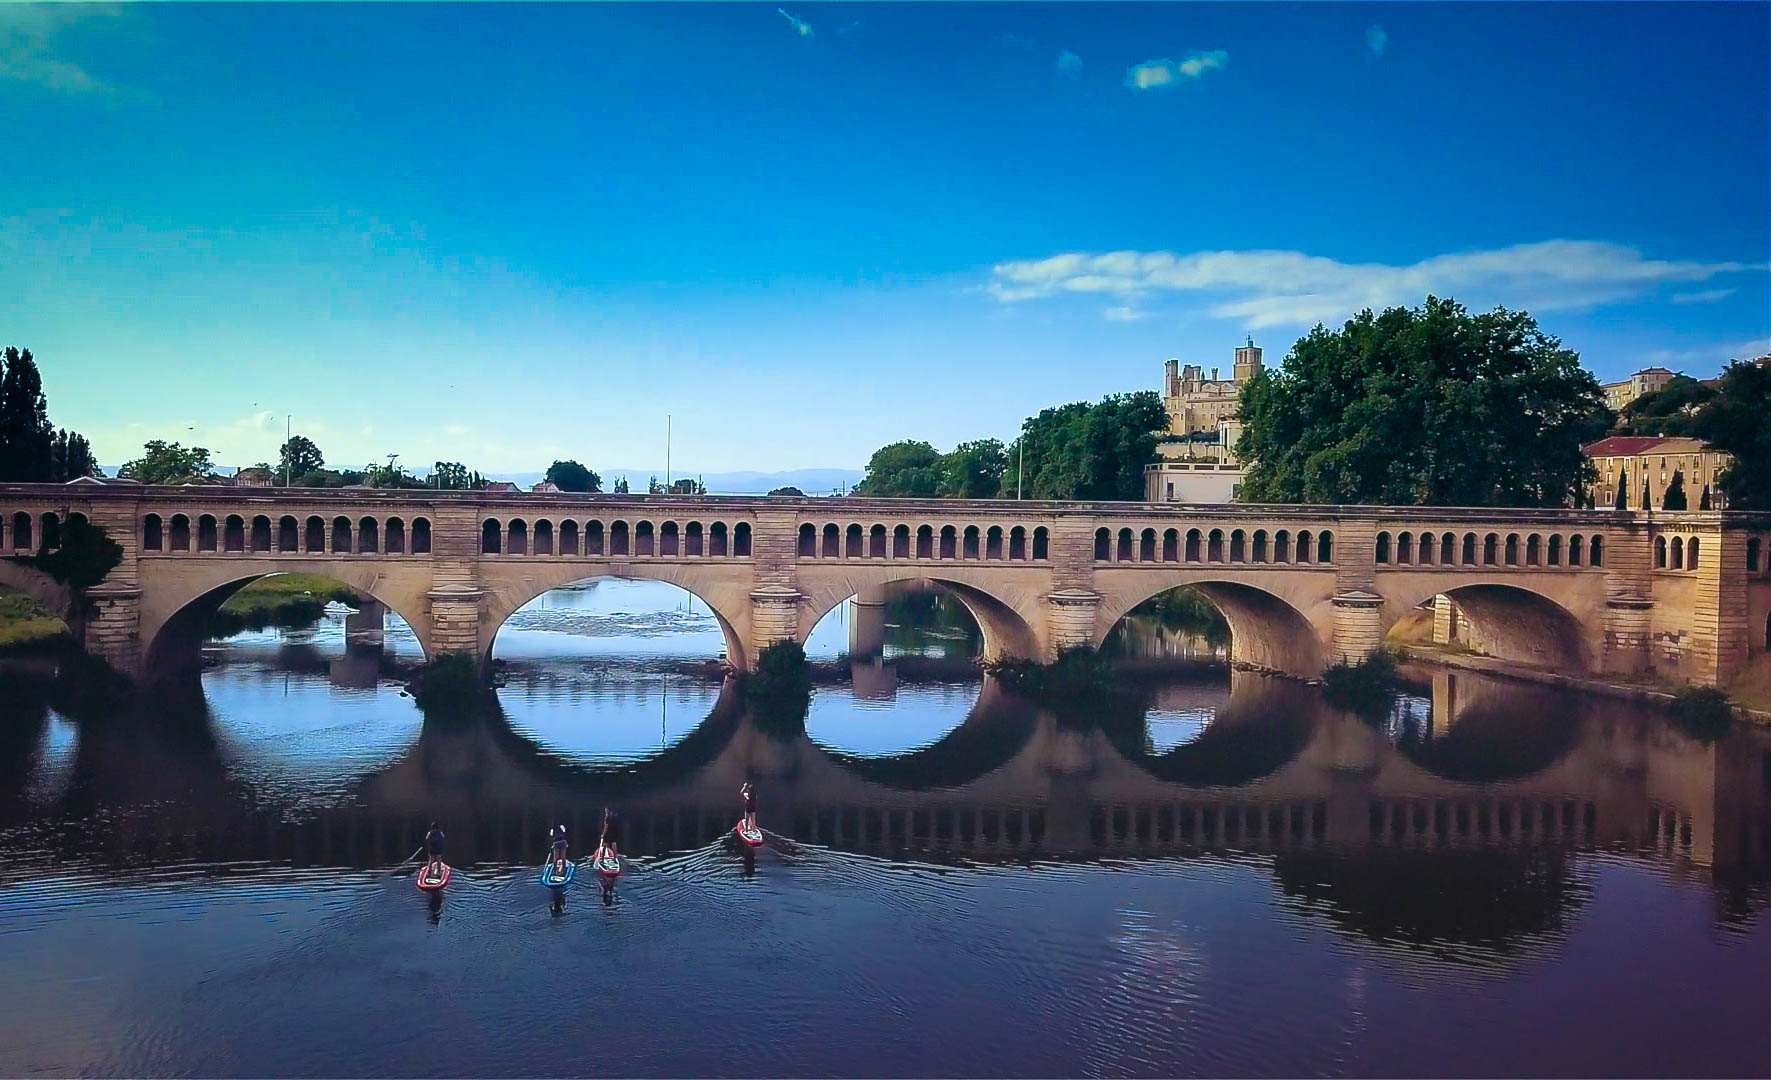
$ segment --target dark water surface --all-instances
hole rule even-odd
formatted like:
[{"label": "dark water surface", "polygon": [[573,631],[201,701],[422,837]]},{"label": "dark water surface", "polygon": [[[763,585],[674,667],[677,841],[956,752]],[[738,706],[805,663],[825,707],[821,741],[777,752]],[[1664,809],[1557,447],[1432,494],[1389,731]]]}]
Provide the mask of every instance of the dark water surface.
[{"label": "dark water surface", "polygon": [[[1226,672],[1139,679],[1119,704],[1054,714],[982,682],[907,681],[888,657],[816,692],[805,720],[751,712],[731,687],[691,675],[684,661],[718,655],[720,633],[692,602],[658,611],[643,587],[613,584],[551,596],[516,616],[496,644],[509,669],[495,716],[428,723],[388,672],[418,651],[402,626],[347,648],[344,623],[231,638],[202,678],[130,715],[64,715],[33,679],[7,680],[0,715],[0,1075],[507,1075],[1771,1075],[1771,734],[1740,728],[1708,746],[1618,703],[1427,671],[1387,718],[1368,721],[1327,707],[1311,687]],[[550,824],[567,823],[580,854],[605,803],[625,810],[628,868],[608,898],[584,872],[556,906],[535,879]],[[443,821],[455,877],[438,903],[413,888],[411,854],[430,816]],[[755,780],[768,844],[750,860],[728,839],[743,779]],[[841,652],[839,619],[813,636],[813,656]]]}]

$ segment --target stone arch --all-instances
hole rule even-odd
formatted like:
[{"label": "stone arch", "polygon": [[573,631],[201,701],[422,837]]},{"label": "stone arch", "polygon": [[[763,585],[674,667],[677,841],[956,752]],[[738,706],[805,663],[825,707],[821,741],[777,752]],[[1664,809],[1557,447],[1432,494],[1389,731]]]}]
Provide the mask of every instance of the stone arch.
[{"label": "stone arch", "polygon": [[1304,613],[1287,600],[1262,588],[1229,579],[1210,576],[1194,580],[1167,580],[1115,597],[1111,605],[1104,603],[1098,614],[1092,644],[1099,648],[1114,628],[1132,609],[1147,600],[1178,587],[1193,587],[1223,614],[1231,629],[1231,660],[1235,664],[1311,678],[1322,672],[1325,656],[1321,638]]},{"label": "stone arch", "polygon": [[692,563],[654,562],[630,564],[628,572],[614,574],[559,561],[491,571],[485,578],[490,590],[482,605],[479,633],[480,656],[490,662],[497,633],[514,613],[543,594],[553,590],[603,578],[636,581],[658,581],[678,587],[706,605],[713,615],[725,641],[728,661],[737,670],[747,670],[754,659],[745,641],[749,626],[749,583],[713,568],[704,569]]},{"label": "stone arch", "polygon": [[847,575],[827,582],[809,583],[802,577],[801,589],[807,594],[802,603],[796,638],[803,643],[822,619],[843,602],[858,595],[862,589],[915,580],[926,580],[945,590],[958,599],[971,615],[982,633],[984,656],[990,660],[1009,658],[1035,658],[1041,655],[1038,635],[1029,620],[1012,601],[958,577],[926,572],[913,567],[895,570],[882,563],[874,573]]},{"label": "stone arch", "polygon": [[1591,670],[1596,655],[1587,630],[1563,602],[1535,589],[1538,582],[1570,581],[1561,577],[1522,577],[1509,580],[1482,580],[1466,583],[1441,579],[1439,586],[1398,598],[1406,602],[1398,606],[1386,603],[1386,611],[1405,612],[1428,601],[1435,593],[1447,595],[1457,604],[1470,638],[1464,643],[1476,651],[1505,660],[1577,673]]},{"label": "stone arch", "polygon": [[352,567],[348,561],[316,564],[306,560],[286,562],[253,560],[249,570],[232,561],[221,562],[193,582],[185,578],[163,578],[161,588],[177,590],[145,597],[139,631],[145,675],[151,678],[200,665],[204,625],[225,600],[252,581],[282,573],[317,574],[338,582],[385,605],[407,622],[426,658],[434,656],[424,590],[428,587],[428,577],[409,578],[403,588],[389,581],[385,572],[371,563]]}]

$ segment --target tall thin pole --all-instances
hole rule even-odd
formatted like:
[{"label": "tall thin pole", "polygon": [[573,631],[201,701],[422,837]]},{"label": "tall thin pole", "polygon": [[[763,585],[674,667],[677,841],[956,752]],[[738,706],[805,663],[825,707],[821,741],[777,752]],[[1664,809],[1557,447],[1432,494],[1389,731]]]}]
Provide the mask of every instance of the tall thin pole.
[{"label": "tall thin pole", "polygon": [[1022,493],[1024,477],[1024,432],[1022,437],[1018,442],[1017,467],[1017,501],[1022,500]]},{"label": "tall thin pole", "polygon": [[286,414],[286,439],[283,450],[285,478],[284,487],[290,486],[290,476],[291,464],[289,460],[289,442],[292,437],[292,414]]},{"label": "tall thin pole", "polygon": [[667,463],[666,494],[670,492],[672,486],[671,463],[672,419],[671,414],[667,414]]}]

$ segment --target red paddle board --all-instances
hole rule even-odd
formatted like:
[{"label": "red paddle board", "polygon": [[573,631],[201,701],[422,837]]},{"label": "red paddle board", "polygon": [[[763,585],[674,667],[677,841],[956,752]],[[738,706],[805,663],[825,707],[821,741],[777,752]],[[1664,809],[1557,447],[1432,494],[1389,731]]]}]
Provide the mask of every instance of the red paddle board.
[{"label": "red paddle board", "polygon": [[451,874],[451,868],[446,864],[441,864],[440,873],[435,876],[430,876],[430,870],[428,866],[422,866],[417,874],[416,881],[418,888],[428,891],[440,890],[448,884]]},{"label": "red paddle board", "polygon": [[753,847],[761,846],[765,841],[760,828],[746,829],[744,821],[740,820],[734,827],[734,834],[743,842]]},{"label": "red paddle board", "polygon": [[621,866],[618,856],[610,855],[606,849],[599,849],[593,864],[597,873],[607,880],[612,880],[621,874]]}]

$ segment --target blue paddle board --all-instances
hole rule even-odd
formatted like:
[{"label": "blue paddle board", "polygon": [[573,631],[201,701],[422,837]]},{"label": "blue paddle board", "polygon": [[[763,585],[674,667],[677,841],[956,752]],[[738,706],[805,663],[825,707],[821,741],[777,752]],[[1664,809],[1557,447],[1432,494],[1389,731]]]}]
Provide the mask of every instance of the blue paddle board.
[{"label": "blue paddle board", "polygon": [[575,862],[570,860],[565,863],[563,876],[557,873],[555,863],[550,859],[542,867],[540,873],[540,880],[542,884],[551,887],[563,887],[571,883],[575,875]]}]

